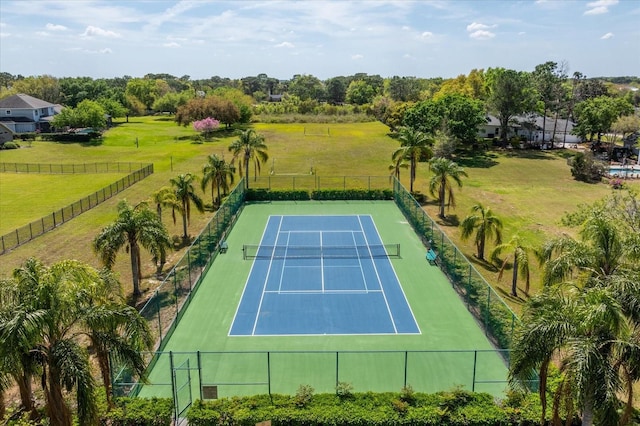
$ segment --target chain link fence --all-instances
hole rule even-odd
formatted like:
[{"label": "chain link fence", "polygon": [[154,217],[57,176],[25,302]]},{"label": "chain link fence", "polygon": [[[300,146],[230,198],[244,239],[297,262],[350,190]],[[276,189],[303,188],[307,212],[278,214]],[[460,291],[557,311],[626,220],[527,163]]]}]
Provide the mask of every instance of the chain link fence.
[{"label": "chain link fence", "polygon": [[0,237],[0,255],[28,242],[87,211],[124,190],[153,173],[153,164],[144,165],[132,163],[99,163],[60,165],[41,164],[0,163],[0,171],[4,172],[27,173],[49,173],[53,174],[72,173],[114,173],[118,171],[130,173],[128,175],[113,183],[67,206]]}]

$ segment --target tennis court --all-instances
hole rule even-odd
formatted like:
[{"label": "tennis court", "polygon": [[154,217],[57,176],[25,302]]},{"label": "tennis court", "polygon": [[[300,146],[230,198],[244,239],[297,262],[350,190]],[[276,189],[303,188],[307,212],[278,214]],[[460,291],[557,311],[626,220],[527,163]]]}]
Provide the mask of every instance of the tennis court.
[{"label": "tennis court", "polygon": [[309,216],[274,215],[269,218],[259,246],[244,245],[243,250],[244,259],[253,259],[252,268],[230,331],[231,336],[253,335],[397,334],[420,333],[394,269],[388,257],[399,256],[399,244],[383,245],[370,215]]},{"label": "tennis court", "polygon": [[301,384],[311,385],[318,392],[333,392],[338,381],[351,383],[356,391],[397,391],[409,384],[417,391],[432,392],[450,389],[456,386],[501,395],[506,387],[507,368],[500,352],[495,350],[442,271],[425,259],[426,249],[393,201],[286,201],[246,204],[227,238],[228,251],[217,256],[180,316],[180,320],[154,361],[148,383],[139,389],[139,396],[173,396],[180,401],[201,398],[204,390],[215,386],[217,397],[266,393],[294,393]]}]

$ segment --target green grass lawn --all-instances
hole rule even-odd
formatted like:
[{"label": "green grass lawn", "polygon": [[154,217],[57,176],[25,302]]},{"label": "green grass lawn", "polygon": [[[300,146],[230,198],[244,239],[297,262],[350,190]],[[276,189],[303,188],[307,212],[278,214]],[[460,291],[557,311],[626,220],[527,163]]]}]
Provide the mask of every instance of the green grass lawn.
[{"label": "green grass lawn", "polygon": [[[118,200],[125,198],[134,204],[145,199],[179,173],[190,172],[200,174],[207,155],[215,153],[232,159],[227,147],[237,137],[232,133],[222,132],[221,136],[200,144],[193,143],[191,139],[197,133],[190,127],[177,126],[168,116],[158,117],[132,117],[129,123],[120,123],[106,133],[103,144],[98,146],[36,142],[28,149],[0,151],[0,162],[63,163],[125,161],[154,164],[155,173],[108,201],[55,230],[3,256],[0,265],[0,275],[6,276],[28,256],[36,256],[47,262],[68,258],[75,258],[98,266],[97,259],[90,249],[91,241],[98,231],[114,219]],[[449,210],[449,220],[439,223],[472,262],[474,251],[472,241],[461,242],[457,225],[469,212],[472,205],[479,202],[490,208],[505,221],[505,239],[517,230],[530,240],[532,245],[541,244],[545,239],[563,232],[572,232],[561,225],[560,220],[566,212],[574,211],[580,203],[590,203],[607,195],[611,191],[607,184],[586,184],[573,180],[563,150],[550,152],[530,151],[488,151],[478,155],[466,154],[457,159],[470,176],[463,180],[463,188],[455,191],[458,206]],[[399,144],[389,136],[387,127],[377,122],[367,123],[329,124],[294,123],[290,124],[253,124],[254,129],[265,137],[270,159],[262,167],[262,176],[267,176],[272,167],[277,175],[308,174],[312,166],[318,176],[368,175],[387,176],[392,153]],[[506,296],[509,286],[508,277],[498,283],[494,265],[476,263],[479,270]],[[427,194],[429,174],[427,163],[419,163],[415,189]],[[125,286],[130,285],[129,260],[123,252],[118,258],[116,268]],[[211,215],[195,213],[191,217],[190,234],[196,235]],[[151,289],[158,284],[152,277],[153,266],[146,256],[144,270],[150,276],[143,287]],[[173,224],[168,214],[164,216],[171,235],[180,235],[181,223]],[[532,287],[535,292],[540,282],[535,261],[532,270]],[[437,208],[430,195],[425,210],[435,219]],[[509,303],[518,311],[522,299],[508,299]],[[408,171],[403,170],[401,180],[408,187]],[[172,252],[170,261],[178,259],[182,252]],[[202,194],[205,201],[210,202],[210,193]],[[321,136],[329,127],[330,136]],[[22,188],[29,195],[33,188]],[[10,206],[15,202],[2,200]]]},{"label": "green grass lawn", "polygon": [[51,174],[27,174],[1,173],[0,178],[0,235],[5,234],[52,213],[85,197],[104,187],[108,186],[126,175],[113,173],[105,174],[67,174],[63,175]]}]

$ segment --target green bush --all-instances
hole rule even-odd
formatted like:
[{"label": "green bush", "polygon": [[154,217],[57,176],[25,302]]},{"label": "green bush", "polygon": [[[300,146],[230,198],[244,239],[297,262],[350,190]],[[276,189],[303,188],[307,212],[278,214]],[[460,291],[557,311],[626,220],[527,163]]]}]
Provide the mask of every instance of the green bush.
[{"label": "green bush", "polygon": [[[407,389],[394,393],[354,393],[350,399],[342,399],[334,394],[310,394],[308,387],[301,387],[296,396],[276,395],[260,395],[248,397],[236,397],[204,402],[197,400],[187,413],[188,424],[199,426],[229,424],[244,426],[252,426],[261,421],[271,420],[274,425],[307,426],[333,425],[337,426],[386,425],[482,425],[486,426],[527,425],[534,425],[538,422],[541,412],[536,394],[522,394],[518,399],[525,409],[519,410],[508,403],[500,404],[489,394],[468,392],[460,389],[432,394],[412,392],[413,404],[406,402]],[[299,404],[302,393],[306,402],[303,407]]]},{"label": "green bush", "polygon": [[246,193],[246,201],[286,201],[290,200],[299,201],[310,200],[309,192],[305,190],[280,190],[258,189],[248,189]]},{"label": "green bush", "polygon": [[318,200],[393,200],[393,191],[389,189],[380,190],[376,189],[369,190],[365,189],[349,189],[347,190],[314,190],[311,194],[311,199]]},{"label": "green bush", "polygon": [[588,152],[578,152],[570,161],[572,176],[577,180],[589,183],[596,183],[601,181],[601,178],[605,171],[602,163],[596,161],[592,153]]},{"label": "green bush", "polygon": [[150,399],[138,398],[119,398],[115,401],[116,407],[104,415],[102,420],[113,426],[167,426],[172,424],[173,406],[172,398],[154,398]]},{"label": "green bush", "polygon": [[5,150],[12,149],[16,149],[20,148],[20,145],[16,142],[12,141],[8,141],[1,145],[0,144],[0,149],[7,149]]}]

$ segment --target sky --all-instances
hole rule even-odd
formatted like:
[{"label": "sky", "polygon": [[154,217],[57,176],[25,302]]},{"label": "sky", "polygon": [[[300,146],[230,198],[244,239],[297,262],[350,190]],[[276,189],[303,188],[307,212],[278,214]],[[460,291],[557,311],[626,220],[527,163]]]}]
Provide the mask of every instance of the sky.
[{"label": "sky", "polygon": [[0,0],[0,71],[13,74],[103,78],[127,76],[141,77],[149,73],[163,73],[200,79],[214,76],[238,78],[262,74],[281,79],[290,79],[297,74],[308,74],[322,79],[364,73],[386,77],[403,76],[452,78],[475,69],[501,67],[530,72],[537,65],[549,61],[565,64],[569,74],[578,71],[588,76],[640,76],[640,0],[596,0],[592,1],[530,0],[473,1],[459,0],[277,1],[245,1],[189,0],[175,1],[55,0]]}]

